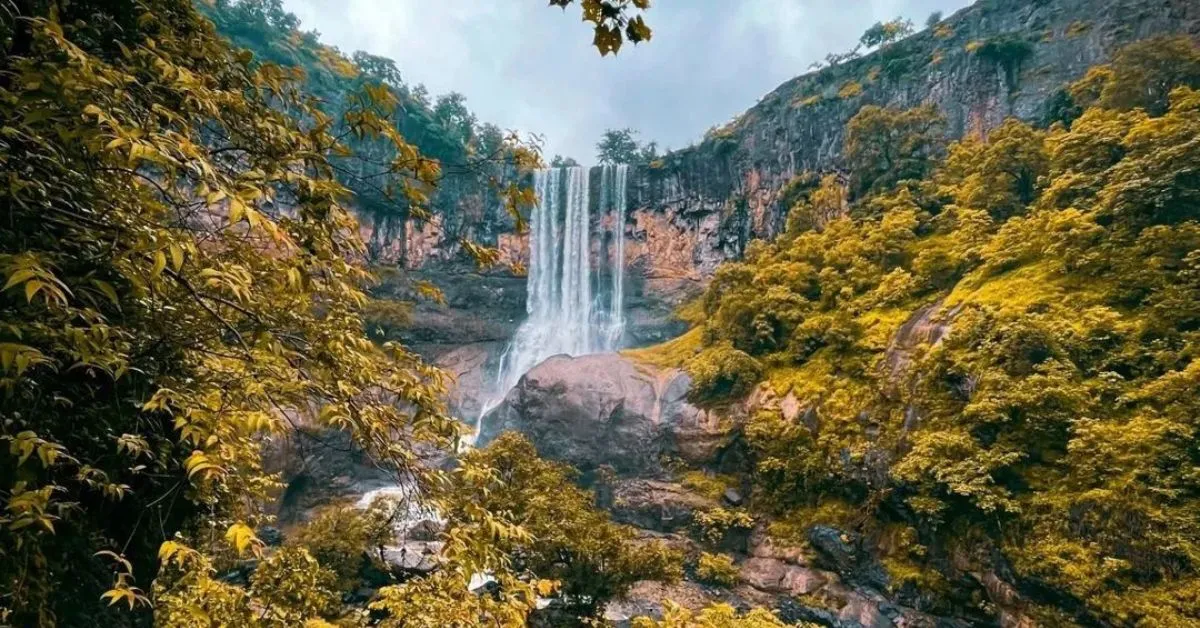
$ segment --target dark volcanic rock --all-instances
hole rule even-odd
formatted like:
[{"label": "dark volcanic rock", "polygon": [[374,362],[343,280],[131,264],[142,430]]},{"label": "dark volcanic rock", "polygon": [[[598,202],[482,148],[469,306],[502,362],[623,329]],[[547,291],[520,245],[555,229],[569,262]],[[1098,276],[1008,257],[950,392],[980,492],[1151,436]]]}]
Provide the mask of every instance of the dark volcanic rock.
[{"label": "dark volcanic rock", "polygon": [[855,537],[831,527],[818,525],[810,528],[807,535],[809,543],[818,555],[818,563],[826,566],[836,572],[848,581],[885,591],[889,583],[887,573],[871,554],[863,550]]}]

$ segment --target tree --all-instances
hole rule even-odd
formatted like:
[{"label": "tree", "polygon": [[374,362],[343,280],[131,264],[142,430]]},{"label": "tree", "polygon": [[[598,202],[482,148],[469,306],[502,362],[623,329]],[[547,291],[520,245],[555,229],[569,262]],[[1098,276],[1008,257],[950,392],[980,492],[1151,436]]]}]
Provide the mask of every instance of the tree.
[{"label": "tree", "polygon": [[[591,22],[594,28],[593,44],[603,56],[610,53],[616,54],[626,40],[636,44],[651,39],[652,33],[641,14],[650,7],[650,0],[580,0],[584,21]],[[550,5],[565,8],[576,0],[550,0]]]},{"label": "tree", "polygon": [[577,167],[580,165],[574,158],[561,156],[556,154],[551,161],[549,165],[553,168],[568,167]]},{"label": "tree", "polygon": [[658,144],[654,140],[645,144],[640,148],[638,158],[636,163],[645,164],[651,163],[659,158]]},{"label": "tree", "polygon": [[602,138],[596,145],[598,162],[602,164],[627,164],[638,163],[641,149],[636,139],[637,131],[629,128],[623,129],[610,129],[605,132]]},{"label": "tree", "polygon": [[940,11],[933,11],[928,17],[925,23],[926,27],[931,29],[938,25],[942,21],[943,17],[943,13]]},{"label": "tree", "polygon": [[444,128],[449,135],[463,145],[473,144],[476,125],[476,117],[465,105],[466,98],[462,94],[454,92],[437,97],[433,110],[433,119]]},{"label": "tree", "polygon": [[[1,113],[12,131],[0,140],[0,168],[25,182],[0,192],[7,220],[0,230],[0,270],[6,279],[0,301],[4,332],[4,440],[19,454],[0,461],[6,495],[2,571],[19,624],[35,624],[51,616],[70,625],[91,614],[101,577],[113,573],[90,555],[102,550],[128,553],[108,594],[135,607],[142,599],[133,581],[150,582],[158,545],[179,532],[199,547],[208,532],[243,540],[263,515],[256,503],[273,483],[261,471],[259,442],[314,409],[311,422],[350,433],[359,447],[404,474],[417,443],[448,447],[458,431],[439,400],[442,375],[401,346],[375,346],[363,336],[362,304],[367,273],[358,260],[362,247],[328,156],[340,149],[332,133],[373,137],[400,152],[416,151],[388,123],[392,102],[380,92],[362,91],[350,117],[335,123],[291,89],[292,75],[270,64],[257,65],[225,44],[190,4],[163,1],[138,9],[116,5],[109,20],[98,19],[95,6],[73,5],[85,13],[23,19],[6,57],[4,76],[24,78],[0,82]],[[429,185],[437,176],[436,163],[401,162],[389,174]]]},{"label": "tree", "polygon": [[860,38],[860,44],[868,49],[891,44],[912,34],[914,30],[911,20],[899,18],[886,22],[878,22],[866,30]]},{"label": "tree", "polygon": [[404,85],[400,72],[395,63],[392,59],[369,54],[364,51],[356,51],[351,58],[356,68],[368,79],[395,89],[402,89]]},{"label": "tree", "polygon": [[1101,106],[1119,109],[1143,108],[1151,115],[1157,116],[1165,113],[1169,105],[1169,96],[1173,88],[1181,86],[1200,88],[1200,45],[1188,36],[1175,36],[1146,39],[1127,46],[1117,53],[1110,66],[1112,77],[1105,85],[1100,95]]},{"label": "tree", "polygon": [[926,106],[904,110],[869,105],[862,108],[847,124],[844,147],[845,164],[850,173],[850,186],[852,195],[857,196],[889,188],[903,180],[923,178],[929,171],[942,150],[944,139],[944,119],[934,106]]},{"label": "tree", "polygon": [[[402,479],[431,480],[435,472],[417,464],[418,448],[451,449],[461,430],[441,402],[443,375],[400,344],[373,345],[363,333],[368,274],[339,159],[355,152],[338,137],[367,142],[381,191],[419,209],[440,180],[441,168],[400,133],[395,69],[364,57],[376,80],[355,83],[333,114],[307,88],[338,76],[362,78],[351,61],[328,47],[304,47],[318,79],[231,47],[189,1],[28,2],[10,6],[0,24],[0,178],[4,220],[0,227],[0,436],[7,452],[0,460],[0,621],[28,626],[145,623],[147,616],[116,616],[123,608],[143,612],[152,602],[163,623],[185,626],[199,614],[290,624],[326,613],[330,575],[304,550],[274,554],[250,591],[213,579],[214,570],[263,547],[254,534],[274,479],[263,472],[260,447],[266,439],[286,437],[293,423],[349,433],[354,446]],[[479,525],[449,548],[440,599],[458,599],[469,624],[480,603],[508,625],[521,625],[541,584],[509,577],[486,542],[499,530],[514,538],[521,532],[500,514],[476,513]],[[606,34],[596,42],[602,53],[615,51],[618,25],[633,42],[649,39],[637,2],[583,2],[584,15]],[[294,30],[296,24],[272,1],[213,5],[247,12],[246,24]],[[501,601],[459,595],[475,571],[494,571],[507,587]],[[512,153],[517,169],[538,164],[537,154],[521,149]],[[299,613],[268,620],[273,599]],[[461,112],[447,107],[445,121],[462,122]],[[281,46],[273,52],[286,60],[296,51]]]},{"label": "tree", "polygon": [[602,612],[606,601],[624,593],[635,582],[646,579],[672,581],[681,577],[682,556],[658,543],[643,544],[636,542],[631,530],[610,522],[607,514],[596,509],[594,495],[573,485],[573,471],[564,465],[539,459],[533,444],[520,435],[508,431],[484,449],[470,452],[463,459],[464,468],[486,470],[486,474],[459,473],[443,500],[452,529],[474,509],[508,513],[528,536],[496,540],[494,547],[539,578],[560,581],[559,593],[568,607],[583,618]]},{"label": "tree", "polygon": [[1049,168],[1049,157],[1046,147],[1045,134],[1018,120],[1011,118],[989,134],[986,140],[964,140],[955,144],[936,178],[945,189],[953,191],[954,200],[960,206],[987,210],[994,218],[1003,219],[1025,213],[1027,207],[1039,197],[1041,192],[1041,180]]}]

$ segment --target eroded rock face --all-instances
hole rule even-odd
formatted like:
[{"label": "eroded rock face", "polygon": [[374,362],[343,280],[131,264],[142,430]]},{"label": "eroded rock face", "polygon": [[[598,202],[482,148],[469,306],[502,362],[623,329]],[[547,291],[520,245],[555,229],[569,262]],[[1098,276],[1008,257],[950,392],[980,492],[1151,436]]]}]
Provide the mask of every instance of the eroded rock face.
[{"label": "eroded rock face", "polygon": [[[626,293],[642,302],[629,336],[634,343],[655,342],[671,306],[702,286],[720,262],[740,257],[751,239],[774,237],[784,228],[788,208],[779,190],[799,172],[840,169],[845,125],[865,104],[905,108],[931,103],[945,115],[951,138],[986,134],[1010,116],[1036,123],[1046,122],[1052,100],[1064,86],[1132,41],[1161,34],[1200,34],[1200,4],[1192,0],[1108,0],[1100,11],[1094,0],[982,0],[946,18],[936,29],[926,29],[884,50],[787,80],[732,122],[695,145],[629,171],[627,192],[626,263],[634,288]],[[461,237],[500,249],[504,262],[527,260],[528,241],[515,233],[515,223],[495,194],[469,184],[440,188],[433,202],[434,219],[424,223],[364,225],[364,239],[371,241],[374,261],[424,269],[448,263],[470,268],[458,242]],[[1030,43],[1029,55],[1019,62],[1002,62],[979,55],[971,44],[995,38],[1019,39]],[[597,207],[602,178],[596,170],[590,176],[591,207]],[[594,232],[598,232],[606,215],[593,211]],[[845,98],[843,87],[856,83],[858,95]]]},{"label": "eroded rock face", "polygon": [[505,430],[515,430],[531,438],[542,456],[571,464],[585,473],[607,466],[624,475],[651,476],[661,474],[663,455],[675,456],[695,465],[720,466],[734,446],[733,423],[689,404],[685,397],[691,378],[677,370],[661,370],[648,367],[614,353],[576,357],[555,356],[540,364],[524,376],[500,405],[485,417],[480,442],[487,443]]},{"label": "eroded rock face", "polygon": [[386,283],[372,292],[379,298],[389,298],[414,303],[410,323],[396,332],[400,340],[434,350],[478,343],[506,343],[524,319],[526,312],[526,279],[505,273],[479,273],[473,269],[448,264],[406,274],[405,279],[430,282],[443,292],[444,303],[437,303],[417,293],[412,280]]},{"label": "eroded rock face", "polygon": [[499,342],[478,342],[455,347],[422,347],[418,348],[437,366],[449,374],[447,405],[451,415],[469,423],[477,419],[486,403],[495,393],[494,375],[498,370],[500,358],[504,349],[504,344]]}]

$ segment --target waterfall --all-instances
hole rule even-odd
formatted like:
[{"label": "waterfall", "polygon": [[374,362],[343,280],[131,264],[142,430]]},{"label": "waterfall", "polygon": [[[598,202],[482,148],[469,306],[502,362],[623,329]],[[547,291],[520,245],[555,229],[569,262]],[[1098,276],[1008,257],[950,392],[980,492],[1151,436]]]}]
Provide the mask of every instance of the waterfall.
[{"label": "waterfall", "polygon": [[[610,207],[612,218],[612,232],[613,236],[612,257],[609,264],[612,271],[612,282],[606,334],[606,339],[610,350],[617,348],[624,333],[625,322],[624,313],[625,249],[625,222],[627,206],[627,180],[628,166],[623,164],[611,168],[614,181],[611,188],[612,196]],[[610,167],[604,167],[604,180],[607,181]],[[602,195],[602,204],[606,196]]]},{"label": "waterfall", "polygon": [[[578,355],[614,351],[619,348],[624,334],[625,230],[628,167],[624,165],[605,165],[601,169],[597,214],[608,218],[596,221],[602,227],[596,234],[592,232],[588,169],[575,167],[541,170],[534,174],[534,188],[539,199],[530,216],[529,262],[527,284],[526,318],[510,341],[503,355],[493,385],[492,398],[484,404],[476,423],[476,435],[480,431],[484,415],[496,406],[525,373],[544,360],[558,354]],[[592,241],[599,244],[598,268],[592,269]],[[601,283],[604,277],[609,277],[607,288]]]}]

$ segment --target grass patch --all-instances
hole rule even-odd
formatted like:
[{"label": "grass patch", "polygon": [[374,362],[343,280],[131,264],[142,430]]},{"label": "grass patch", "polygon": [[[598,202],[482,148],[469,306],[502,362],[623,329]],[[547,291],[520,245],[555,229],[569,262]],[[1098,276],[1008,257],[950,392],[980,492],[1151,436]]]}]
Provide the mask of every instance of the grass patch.
[{"label": "grass patch", "polygon": [[776,395],[782,397],[791,392],[803,403],[824,398],[829,403],[834,392],[839,392],[838,398],[845,397],[852,399],[866,399],[871,392],[868,383],[842,371],[837,367],[842,357],[829,349],[821,349],[808,358],[804,363],[794,366],[786,366],[769,369],[766,375],[766,383]]},{"label": "grass patch", "polygon": [[883,350],[887,348],[903,324],[910,319],[914,311],[910,308],[898,307],[872,309],[856,318],[863,327],[865,332],[860,344],[869,350]]},{"label": "grass patch", "polygon": [[662,368],[682,368],[683,364],[702,349],[702,340],[703,330],[699,327],[695,327],[679,337],[653,346],[636,349],[623,350],[619,353],[623,356],[641,363]]},{"label": "grass patch", "polygon": [[956,285],[946,299],[947,307],[969,304],[988,306],[1002,313],[1013,314],[1023,314],[1036,307],[1045,307],[1070,311],[1079,311],[1102,302],[1109,289],[1106,283],[1095,278],[1087,278],[1062,272],[1059,264],[1052,260],[1045,260],[1030,264],[996,275],[987,275],[984,270],[978,270],[968,275]]},{"label": "grass patch", "polygon": [[679,480],[683,486],[710,499],[718,501],[722,499],[726,490],[737,486],[738,482],[736,478],[730,475],[712,474],[697,470],[691,470],[680,475]]},{"label": "grass patch", "polygon": [[730,556],[722,554],[711,554],[707,552],[702,552],[697,565],[696,574],[700,581],[720,586],[729,587],[736,585],[739,579],[739,570]]}]

